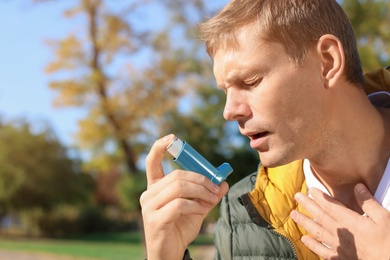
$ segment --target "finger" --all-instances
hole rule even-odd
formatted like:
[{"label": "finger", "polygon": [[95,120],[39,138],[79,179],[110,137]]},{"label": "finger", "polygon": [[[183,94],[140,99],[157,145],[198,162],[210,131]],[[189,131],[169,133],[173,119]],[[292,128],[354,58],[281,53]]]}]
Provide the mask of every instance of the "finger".
[{"label": "finger", "polygon": [[354,191],[357,202],[361,208],[366,214],[368,216],[376,223],[378,223],[383,215],[388,214],[388,211],[379,204],[372,195],[366,187],[366,186],[360,183],[355,186],[355,187]]},{"label": "finger", "polygon": [[198,173],[194,172],[186,171],[177,169],[164,177],[164,178],[150,186],[141,199],[146,200],[153,199],[154,197],[158,197],[161,193],[165,193],[171,191],[175,188],[175,182],[186,182],[190,183],[203,186],[211,192],[217,194],[222,190],[219,186],[215,184],[206,177]]},{"label": "finger", "polygon": [[[176,224],[183,224],[180,222],[186,221],[186,219],[190,220],[192,216],[198,216],[199,218],[198,223],[203,221],[204,217],[209,213],[212,208],[212,206],[205,203],[199,202],[195,200],[178,199],[171,202],[164,207],[158,210],[154,210],[145,208],[142,208],[142,216],[145,229],[152,230],[155,232],[159,232],[167,229],[171,229],[180,218],[180,217],[184,217]],[[194,221],[191,225],[198,225]]]},{"label": "finger", "polygon": [[318,224],[325,227],[326,228],[328,228],[328,224],[335,229],[335,221],[329,214],[330,207],[331,205],[330,203],[326,203],[326,204],[322,201],[316,201],[313,196],[313,199],[311,199],[307,196],[301,193],[297,193],[294,197],[299,204],[309,213]]},{"label": "finger", "polygon": [[150,225],[155,227],[159,226],[163,227],[168,224],[171,223],[180,217],[184,215],[198,215],[202,216],[207,214],[212,208],[212,206],[206,203],[201,202],[196,200],[180,199],[175,199],[177,200],[172,201],[162,208],[156,211],[155,214],[147,214],[149,215],[144,214],[144,221]]},{"label": "finger", "polygon": [[[171,201],[163,207],[157,210],[147,207],[143,207],[142,211],[144,222],[149,226],[157,227],[158,226],[164,227],[167,224],[171,223],[177,219],[185,215],[197,215],[202,216],[202,220],[218,203],[218,201],[212,205],[196,199],[191,200],[182,198],[178,198],[172,201]],[[227,188],[227,185],[221,185]],[[152,211],[155,214],[151,214]],[[150,212],[146,214],[146,212]]]},{"label": "finger", "polygon": [[[141,195],[140,199],[141,205],[145,205],[145,204],[155,200],[160,200],[170,194],[176,192],[178,196],[169,198],[172,199],[179,197],[196,198],[189,195],[184,195],[183,190],[184,188],[184,192],[190,192],[186,186],[191,185],[197,185],[199,189],[207,189],[207,192],[195,191],[196,195],[203,195],[210,192],[216,195],[221,198],[225,195],[228,189],[227,183],[221,183],[220,186],[217,185],[212,182],[206,177],[200,174],[193,172],[181,170],[176,170],[171,173],[167,175],[162,179],[158,182],[151,186]],[[165,201],[166,203],[169,201]]]},{"label": "finger", "polygon": [[334,226],[333,231],[336,227],[335,222],[339,223],[339,226],[349,226],[352,222],[357,223],[361,216],[357,213],[349,209],[343,204],[335,199],[329,196],[318,189],[314,188],[309,188],[309,192],[318,206],[320,206],[323,211],[327,217],[323,219],[321,225],[329,229]]},{"label": "finger", "polygon": [[319,242],[313,238],[309,236],[303,236],[301,239],[302,242],[312,251],[320,257],[322,258],[320,259],[339,259],[337,253],[332,249]]},{"label": "finger", "polygon": [[167,204],[176,199],[184,199],[193,200],[195,199],[212,205],[217,203],[219,201],[219,197],[208,189],[207,187],[194,183],[182,180],[177,180],[168,186],[156,195],[154,199],[149,201],[149,206],[155,209],[159,209],[163,207]]},{"label": "finger", "polygon": [[148,188],[157,181],[164,177],[164,174],[161,162],[163,160],[166,148],[174,139],[176,137],[172,134],[170,134],[156,141],[155,142],[146,158],[146,164],[147,182]]},{"label": "finger", "polygon": [[332,236],[332,234],[325,229],[317,222],[303,214],[295,210],[293,210],[290,214],[291,218],[300,226],[314,237],[318,242],[323,243],[333,248],[337,246],[337,242],[338,242],[336,238]]},{"label": "finger", "polygon": [[218,195],[221,199],[228,191],[229,189],[229,186],[227,182],[223,181],[219,186],[220,190],[218,193]]}]

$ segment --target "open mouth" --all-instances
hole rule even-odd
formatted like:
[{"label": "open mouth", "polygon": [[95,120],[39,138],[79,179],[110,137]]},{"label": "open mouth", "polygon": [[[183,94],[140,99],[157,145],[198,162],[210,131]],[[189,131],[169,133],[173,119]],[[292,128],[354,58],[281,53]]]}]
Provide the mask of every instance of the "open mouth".
[{"label": "open mouth", "polygon": [[267,132],[263,132],[252,135],[249,136],[251,140],[253,140],[264,137],[270,133],[266,131]]}]

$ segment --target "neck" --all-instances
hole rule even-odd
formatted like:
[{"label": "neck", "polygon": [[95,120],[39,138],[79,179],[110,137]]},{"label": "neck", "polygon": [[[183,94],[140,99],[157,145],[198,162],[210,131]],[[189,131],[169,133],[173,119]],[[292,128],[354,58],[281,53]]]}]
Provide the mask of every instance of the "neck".
[{"label": "neck", "polygon": [[315,175],[335,198],[351,209],[361,213],[361,210],[355,199],[353,190],[357,183],[364,183],[373,195],[374,194],[382,177],[390,156],[390,110],[386,109],[378,110],[369,103],[364,96],[358,95],[343,100],[354,100],[341,106],[343,110],[339,110],[331,132],[333,142],[325,142],[323,151],[309,159]]},{"label": "neck", "polygon": [[[362,169],[357,169],[357,167],[351,167],[350,163],[346,163],[340,168],[343,170],[337,169],[331,170],[332,167],[323,168],[311,162],[312,172],[316,177],[327,189],[334,198],[342,203],[347,207],[359,213],[363,213],[354,196],[354,187],[359,183],[363,183],[368,189],[374,195],[382,177],[388,162],[388,159],[380,162],[372,163],[366,162],[367,168],[362,165]],[[348,174],[352,172],[356,174]]]}]

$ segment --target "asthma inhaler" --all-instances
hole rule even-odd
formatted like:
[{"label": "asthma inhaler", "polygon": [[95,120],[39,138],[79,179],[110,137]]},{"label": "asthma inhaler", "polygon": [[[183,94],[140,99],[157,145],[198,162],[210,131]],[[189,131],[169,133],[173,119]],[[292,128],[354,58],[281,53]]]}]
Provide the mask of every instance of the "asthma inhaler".
[{"label": "asthma inhaler", "polygon": [[182,169],[199,173],[205,176],[210,179],[213,183],[218,185],[227,178],[228,175],[233,172],[232,168],[228,163],[224,163],[217,168],[216,168],[208,161],[193,148],[187,143],[176,137],[168,146],[166,149],[174,158],[174,162],[182,168]]}]

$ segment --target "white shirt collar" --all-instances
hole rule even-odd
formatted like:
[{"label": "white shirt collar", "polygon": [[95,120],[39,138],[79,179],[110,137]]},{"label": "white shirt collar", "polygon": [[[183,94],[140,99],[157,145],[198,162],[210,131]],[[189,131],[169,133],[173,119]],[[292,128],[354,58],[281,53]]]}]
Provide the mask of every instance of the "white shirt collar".
[{"label": "white shirt collar", "polygon": [[390,162],[390,158],[389,160],[383,176],[374,195],[375,199],[383,206],[387,209],[390,210]]}]

